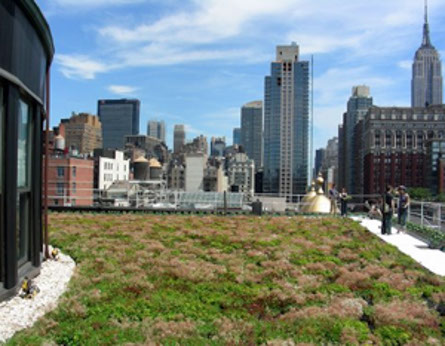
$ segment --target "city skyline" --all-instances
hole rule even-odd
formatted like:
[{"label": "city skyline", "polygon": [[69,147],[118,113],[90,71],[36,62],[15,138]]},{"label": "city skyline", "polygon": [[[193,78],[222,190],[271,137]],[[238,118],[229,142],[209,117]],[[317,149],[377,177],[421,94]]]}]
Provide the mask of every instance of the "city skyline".
[{"label": "city skyline", "polygon": [[[224,135],[231,144],[233,127],[239,127],[240,107],[249,100],[262,98],[263,78],[268,72],[268,61],[273,60],[273,50],[276,45],[296,42],[301,48],[303,59],[309,59],[311,54],[315,54],[315,111],[314,148],[323,147],[329,138],[335,136],[352,86],[364,84],[371,86],[376,105],[409,105],[411,69],[414,54],[422,40],[423,12],[423,1],[359,2],[355,4],[326,2],[325,6],[304,1],[283,0],[270,5],[266,2],[243,3],[229,1],[223,9],[220,1],[192,2],[165,1],[161,5],[153,1],[105,1],[38,0],[49,21],[55,36],[57,51],[52,77],[52,126],[72,112],[94,112],[97,98],[141,98],[141,133],[145,128],[148,120],[155,117],[167,123],[168,145],[172,147],[173,124],[186,123],[189,139],[201,133],[208,137]],[[445,48],[443,19],[445,4],[431,0],[429,18],[431,38],[438,50],[442,53]],[[283,23],[281,17],[284,12],[290,17],[288,23]],[[234,25],[227,31],[227,23]],[[366,18],[359,15],[366,12]]]}]

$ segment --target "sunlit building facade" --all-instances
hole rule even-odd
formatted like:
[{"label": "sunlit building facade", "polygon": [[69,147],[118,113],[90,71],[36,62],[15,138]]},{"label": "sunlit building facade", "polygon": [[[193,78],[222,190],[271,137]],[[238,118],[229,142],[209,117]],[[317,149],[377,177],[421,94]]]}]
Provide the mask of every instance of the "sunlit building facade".
[{"label": "sunlit building facade", "polygon": [[310,65],[308,61],[299,61],[299,47],[295,44],[288,46],[278,46],[276,50],[276,60],[271,65],[271,75],[265,78],[264,115],[264,163],[263,192],[275,194],[291,199],[293,194],[305,194],[307,188],[310,183],[309,161],[310,153],[310,135],[309,130],[310,120],[309,103],[310,99],[309,90]]}]

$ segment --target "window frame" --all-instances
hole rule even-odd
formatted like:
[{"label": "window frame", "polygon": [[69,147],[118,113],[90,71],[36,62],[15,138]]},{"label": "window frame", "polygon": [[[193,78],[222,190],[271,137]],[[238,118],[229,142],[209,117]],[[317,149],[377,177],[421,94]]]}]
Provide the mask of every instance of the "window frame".
[{"label": "window frame", "polygon": [[[16,241],[17,255],[16,253],[17,264],[19,269],[31,260],[32,238],[33,227],[32,220],[32,193],[34,184],[32,178],[32,169],[35,158],[33,144],[35,132],[35,120],[34,115],[36,107],[35,102],[24,94],[20,93],[18,99],[14,101],[17,103],[16,119],[17,123],[17,141],[19,141],[21,115],[21,103],[27,105],[28,127],[27,139],[28,141],[26,148],[29,155],[25,174],[27,174],[25,186],[19,186],[19,181],[17,181],[17,206],[16,215],[17,219],[16,232]],[[18,157],[19,147],[19,143],[17,143],[17,177],[19,176]]]}]

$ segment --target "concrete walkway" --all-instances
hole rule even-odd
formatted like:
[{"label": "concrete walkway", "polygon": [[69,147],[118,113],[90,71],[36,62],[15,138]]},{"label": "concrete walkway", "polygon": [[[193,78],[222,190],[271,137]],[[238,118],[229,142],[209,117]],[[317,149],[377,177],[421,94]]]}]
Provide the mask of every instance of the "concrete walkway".
[{"label": "concrete walkway", "polygon": [[398,229],[392,228],[392,235],[382,235],[380,229],[381,221],[377,220],[371,220],[366,218],[352,217],[352,219],[359,222],[363,226],[386,242],[398,248],[399,250],[412,258],[420,264],[434,273],[441,276],[445,276],[445,252],[438,250],[429,249],[427,244],[407,234],[403,233],[396,234]]}]

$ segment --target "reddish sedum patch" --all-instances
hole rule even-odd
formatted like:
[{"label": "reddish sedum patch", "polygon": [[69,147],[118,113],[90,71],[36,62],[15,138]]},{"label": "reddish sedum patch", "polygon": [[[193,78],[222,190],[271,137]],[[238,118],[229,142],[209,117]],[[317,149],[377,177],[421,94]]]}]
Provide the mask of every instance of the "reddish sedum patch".
[{"label": "reddish sedum patch", "polygon": [[424,327],[433,328],[437,328],[438,326],[437,316],[431,311],[427,307],[426,303],[396,300],[387,304],[383,303],[375,305],[375,315],[374,315],[376,326],[382,326],[391,325],[403,327],[408,324],[413,326],[414,325],[418,328]]},{"label": "reddish sedum patch", "polygon": [[351,271],[342,267],[339,272],[339,277],[337,278],[336,283],[347,287],[353,290],[363,289],[369,287],[370,287],[370,276],[363,272],[355,271]]}]

